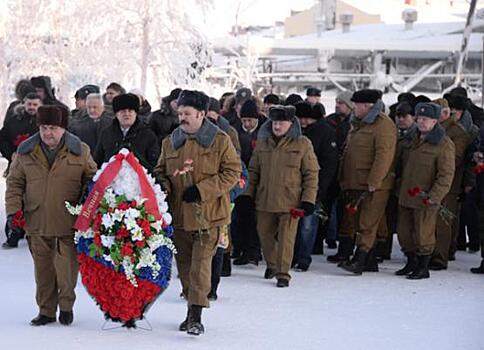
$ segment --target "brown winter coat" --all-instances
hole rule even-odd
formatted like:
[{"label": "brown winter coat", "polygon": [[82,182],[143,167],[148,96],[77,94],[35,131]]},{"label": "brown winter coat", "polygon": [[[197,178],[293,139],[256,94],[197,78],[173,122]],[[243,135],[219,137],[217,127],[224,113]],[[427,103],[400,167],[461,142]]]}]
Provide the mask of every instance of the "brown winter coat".
[{"label": "brown winter coat", "polygon": [[427,208],[420,197],[411,197],[407,191],[412,188],[419,187],[424,191],[428,193],[432,201],[440,203],[450,190],[454,174],[455,166],[455,147],[452,141],[446,136],[443,128],[437,124],[431,132],[422,140],[418,131],[411,145],[402,155],[403,172],[401,180],[401,187],[399,197],[399,204],[404,207],[416,209],[423,209]]},{"label": "brown winter coat", "polygon": [[293,208],[299,208],[301,202],[315,203],[318,189],[318,183],[319,165],[310,140],[303,135],[298,120],[294,121],[287,134],[277,144],[272,134],[272,121],[268,120],[259,130],[257,144],[249,164],[249,185],[246,193],[255,200],[256,208],[259,211],[278,213],[287,213]]},{"label": "brown winter coat", "polygon": [[59,151],[51,168],[50,167],[40,145],[40,135],[37,133],[20,145],[15,155],[6,181],[7,185],[5,198],[7,215],[13,214],[22,208],[22,200],[24,204],[23,208],[26,221],[25,229],[28,235],[57,236],[71,235],[73,231],[72,227],[76,218],[65,209],[65,200],[74,205],[78,203],[85,188],[97,170],[96,164],[91,157],[89,146],[83,143],[75,136],[66,131],[64,145]]},{"label": "brown winter coat", "polygon": [[456,121],[454,117],[450,117],[450,118],[443,122],[441,124],[445,131],[446,136],[454,143],[455,149],[455,170],[454,179],[451,187],[450,192],[455,195],[459,195],[462,189],[462,181],[464,170],[464,162],[466,150],[471,140],[468,135],[464,128]]},{"label": "brown winter coat", "polygon": [[[196,231],[200,228],[207,229],[229,224],[231,211],[230,206],[229,191],[238,183],[241,173],[241,163],[229,136],[206,119],[196,136],[186,136],[179,127],[168,137],[163,140],[161,154],[154,171],[155,178],[161,182],[168,192],[168,200],[173,216],[174,227],[186,231]],[[197,221],[195,204],[183,202],[182,197],[185,189],[192,185],[196,185],[201,195],[201,206],[203,214],[203,223]],[[176,170],[183,170],[184,162],[189,159],[193,160],[193,171],[186,176],[180,175],[175,175]]]},{"label": "brown winter coat", "polygon": [[377,101],[370,112],[361,121],[352,116],[352,128],[349,133],[346,146],[342,156],[339,171],[339,181],[340,185],[343,190],[367,190],[369,185],[373,186],[378,190],[389,190],[393,187],[394,175],[392,168],[395,152],[397,136],[396,128],[392,120],[381,112],[383,105],[382,101]]}]

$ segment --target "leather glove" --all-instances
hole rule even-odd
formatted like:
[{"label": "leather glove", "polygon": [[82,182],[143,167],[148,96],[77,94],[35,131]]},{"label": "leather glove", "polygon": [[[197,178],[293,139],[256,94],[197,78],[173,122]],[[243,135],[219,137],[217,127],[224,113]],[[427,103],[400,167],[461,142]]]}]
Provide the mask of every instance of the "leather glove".
[{"label": "leather glove", "polygon": [[201,196],[199,191],[197,187],[195,185],[187,188],[184,192],[182,196],[183,201],[184,201],[187,203],[192,203],[201,201]]},{"label": "leather glove", "polygon": [[313,214],[315,210],[315,205],[311,203],[307,202],[301,202],[301,204],[300,206],[303,211],[305,216],[308,216]]}]

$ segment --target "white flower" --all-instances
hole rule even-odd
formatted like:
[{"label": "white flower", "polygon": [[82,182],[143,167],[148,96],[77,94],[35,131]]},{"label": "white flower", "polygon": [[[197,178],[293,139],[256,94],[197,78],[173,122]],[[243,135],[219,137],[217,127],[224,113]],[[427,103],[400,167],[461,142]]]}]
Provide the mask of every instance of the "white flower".
[{"label": "white flower", "polygon": [[104,260],[110,262],[112,262],[112,259],[110,255],[104,254],[106,255],[103,255]]},{"label": "white flower", "polygon": [[107,213],[102,216],[102,224],[105,228],[109,229],[110,228],[114,225],[114,221],[112,219],[111,215],[108,213]]},{"label": "white flower", "polygon": [[111,214],[111,215],[113,221],[122,222],[124,215],[125,211],[119,209],[115,209],[114,213]]},{"label": "white flower", "polygon": [[132,234],[131,236],[132,240],[138,241],[142,241],[144,238],[143,234],[143,230],[138,226],[133,232],[132,230]]},{"label": "white flower", "polygon": [[162,229],[162,222],[158,220],[156,221],[150,225],[151,227],[156,229],[157,233],[161,231]]},{"label": "white flower", "polygon": [[102,246],[109,248],[114,244],[115,237],[113,236],[111,236],[101,235],[101,240]]},{"label": "white flower", "polygon": [[93,238],[94,236],[94,231],[90,228],[89,227],[87,231],[76,231],[74,236],[74,240],[77,245],[81,237],[86,239]]},{"label": "white flower", "polygon": [[82,209],[82,205],[80,204],[74,206],[67,201],[65,201],[65,206],[68,212],[72,215],[79,215]]},{"label": "white flower", "polygon": [[168,225],[170,225],[172,222],[172,218],[171,214],[167,212],[168,213],[163,213],[162,215],[164,222]]},{"label": "white flower", "polygon": [[129,208],[125,213],[125,217],[131,219],[136,219],[140,217],[140,211],[134,208]]},{"label": "white flower", "polygon": [[134,273],[134,266],[129,257],[124,257],[122,264],[127,280],[129,280],[131,282],[133,286],[138,287],[137,280],[136,282],[136,277]]},{"label": "white flower", "polygon": [[110,187],[109,186],[105,192],[104,197],[107,202],[109,206],[109,207],[114,208],[116,207],[116,196],[112,188]]},{"label": "white flower", "polygon": [[139,226],[137,224],[135,219],[133,218],[129,218],[125,216],[124,221],[125,225],[127,230],[132,231],[138,229],[139,229]]}]

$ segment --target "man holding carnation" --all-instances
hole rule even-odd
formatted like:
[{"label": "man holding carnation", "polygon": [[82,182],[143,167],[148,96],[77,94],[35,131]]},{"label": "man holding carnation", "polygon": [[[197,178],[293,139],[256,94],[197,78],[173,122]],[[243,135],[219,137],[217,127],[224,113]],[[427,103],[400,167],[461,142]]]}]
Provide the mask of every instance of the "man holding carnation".
[{"label": "man holding carnation", "polygon": [[239,182],[241,171],[240,159],[228,135],[222,131],[215,125],[205,118],[210,100],[203,92],[185,90],[180,93],[177,101],[180,126],[168,137],[163,140],[161,154],[154,171],[155,176],[168,192],[168,201],[173,214],[174,242],[177,250],[176,259],[178,271],[183,288],[183,292],[188,302],[188,311],[186,319],[180,325],[179,329],[193,335],[198,335],[204,332],[201,317],[202,308],[209,306],[208,296],[211,285],[211,262],[216,250],[219,238],[220,228],[230,223],[230,206],[229,191]]},{"label": "man holding carnation", "polygon": [[39,106],[36,118],[40,130],[20,145],[13,159],[7,180],[6,197],[6,212],[9,217],[22,210],[22,201],[24,205],[25,229],[34,264],[36,287],[36,299],[40,313],[31,321],[31,325],[38,326],[56,322],[57,307],[60,309],[59,322],[67,326],[73,322],[73,305],[76,297],[74,291],[77,281],[78,267],[72,229],[75,218],[65,208],[65,201],[77,204],[86,186],[96,172],[96,165],[91,157],[89,147],[72,134],[66,131],[69,111],[61,106]]},{"label": "man holding carnation", "polygon": [[454,176],[455,162],[455,147],[452,141],[445,134],[445,130],[439,123],[441,109],[439,105],[432,103],[419,103],[415,108],[418,130],[409,147],[405,148],[397,161],[402,165],[401,186],[399,196],[398,238],[403,251],[408,258],[407,263],[402,269],[396,272],[397,275],[408,275],[408,279],[420,279],[429,278],[429,262],[436,243],[435,228],[439,210],[438,206],[450,190]]}]

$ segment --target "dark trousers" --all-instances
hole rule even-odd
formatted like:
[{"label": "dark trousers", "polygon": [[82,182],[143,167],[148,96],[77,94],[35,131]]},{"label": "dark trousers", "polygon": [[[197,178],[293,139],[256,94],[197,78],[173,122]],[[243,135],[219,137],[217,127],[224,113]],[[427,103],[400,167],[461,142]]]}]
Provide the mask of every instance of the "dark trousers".
[{"label": "dark trousers", "polygon": [[249,258],[257,260],[261,259],[261,247],[257,229],[256,214],[255,210],[247,207],[243,201],[236,200],[234,209],[232,213],[231,235],[234,248],[235,256],[238,253]]},{"label": "dark trousers", "polygon": [[224,248],[220,247],[218,247],[215,254],[212,259],[212,263],[211,284],[211,291],[216,293],[217,292],[218,284],[219,286],[222,270],[223,264]]},{"label": "dark trousers", "polygon": [[468,239],[469,246],[475,248],[479,248],[479,211],[476,202],[476,194],[474,190],[464,198],[466,199],[461,203],[461,207],[459,225],[459,233],[456,241],[452,241],[451,246],[450,253],[455,253],[457,246],[461,247],[465,247],[467,242],[467,235]]}]

